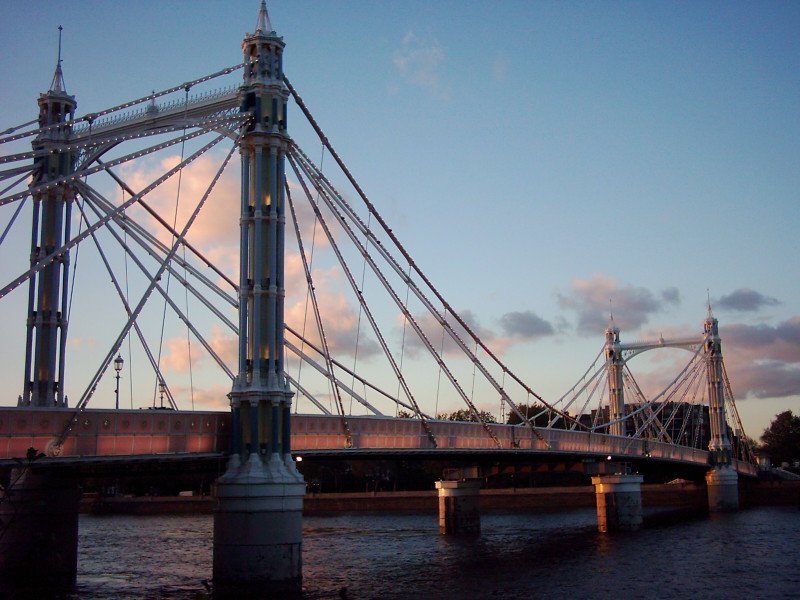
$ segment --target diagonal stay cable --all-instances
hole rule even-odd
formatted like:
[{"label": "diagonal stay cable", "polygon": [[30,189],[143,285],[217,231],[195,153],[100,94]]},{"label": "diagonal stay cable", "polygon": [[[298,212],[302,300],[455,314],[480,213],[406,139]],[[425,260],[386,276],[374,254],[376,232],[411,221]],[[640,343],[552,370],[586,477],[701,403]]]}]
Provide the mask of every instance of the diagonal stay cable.
[{"label": "diagonal stay cable", "polygon": [[[413,405],[408,404],[380,388],[332,357],[332,362],[336,367],[355,378],[362,385],[371,389],[390,401],[411,411],[415,411]],[[322,350],[312,342],[306,339],[298,332],[286,324],[285,329],[300,340],[303,346],[308,346],[318,354],[322,355]],[[427,419],[432,419],[425,412],[420,413]]]},{"label": "diagonal stay cable", "polygon": [[136,202],[143,196],[159,186],[181,168],[190,163],[221,141],[226,137],[220,135],[178,164],[141,191],[130,198],[118,207],[110,214],[104,217],[82,233],[44,257],[24,273],[5,286],[0,291],[0,299],[29,279],[32,275],[41,271],[67,251],[82,241],[94,231],[105,225],[112,219],[114,214],[119,214]]},{"label": "diagonal stay cable", "polygon": [[[164,289],[157,280],[155,289],[161,294],[167,304],[171,307],[178,317],[190,330],[198,339],[207,351],[229,377],[233,380],[233,374],[218,355],[200,332],[194,327],[186,314],[184,314],[174,301],[170,298],[168,290]],[[115,239],[130,257],[146,278],[152,283],[153,277],[136,255],[113,228],[109,227],[107,229]],[[214,314],[229,326],[234,326],[231,322],[218,312]],[[160,369],[155,369],[156,374],[159,376],[159,381],[162,381]],[[93,210],[97,210],[96,209],[92,203]],[[177,405],[173,407],[177,409]]]},{"label": "diagonal stay cable", "polygon": [[[114,223],[128,235],[149,255],[156,261],[161,262],[163,256],[168,253],[169,247],[157,238],[140,224],[126,215],[114,214],[113,219]],[[226,293],[218,286],[195,268],[190,262],[175,255],[173,262],[187,269],[196,279],[233,308],[238,308],[238,301]],[[93,199],[104,213],[109,214],[114,211],[114,205],[111,203],[94,188],[85,187],[82,189],[91,189]],[[170,265],[173,277],[177,278],[184,286],[188,286],[191,292],[194,288],[194,295],[203,302],[204,296]],[[203,303],[210,308],[208,300]]]},{"label": "diagonal stay cable", "polygon": [[[522,413],[504,389],[488,371],[480,360],[465,343],[445,317],[434,308],[431,302],[394,258],[356,214],[322,173],[316,170],[305,154],[295,145],[292,149],[297,151],[298,162],[309,174],[309,178],[319,183],[320,187],[326,189],[333,201],[344,213],[384,259],[403,282],[407,284],[433,317],[439,322],[462,351],[481,372],[486,379],[499,394],[504,402],[518,415],[523,422],[526,420]],[[530,389],[528,393],[540,399],[542,403],[553,411],[560,414],[565,421],[574,421],[572,417],[560,411],[541,399]],[[542,441],[547,443],[532,425],[532,432]],[[451,308],[445,307],[444,313],[453,312]],[[454,314],[454,318],[458,321],[459,317]],[[353,242],[359,245],[354,237]]]},{"label": "diagonal stay cable", "polygon": [[[103,263],[129,318],[132,313],[131,308],[124,293],[121,288],[95,233],[94,231],[91,235],[99,255]],[[154,370],[162,380],[164,380],[158,364],[151,352],[144,335],[137,321],[134,321],[133,326],[142,347]],[[89,220],[82,205],[79,205],[79,211],[88,228],[89,224]],[[99,212],[90,200],[84,196],[91,209],[99,216]],[[174,401],[167,387],[168,399],[175,409]],[[80,190],[83,196],[86,190]],[[107,231],[113,231],[109,225]]]},{"label": "diagonal stay cable", "polygon": [[216,128],[223,124],[230,123],[237,123],[250,117],[238,112],[231,114],[224,112],[195,119],[186,119],[178,124],[155,127],[133,133],[120,134],[104,137],[100,134],[92,133],[80,137],[77,141],[61,144],[56,147],[49,147],[10,155],[0,156],[0,164],[10,163],[22,160],[29,161],[36,158],[56,154],[70,153],[88,148],[97,149],[86,158],[76,170],[80,170],[95,160],[97,151],[102,153],[123,142],[171,133],[189,128]]},{"label": "diagonal stay cable", "polygon": [[214,131],[212,126],[192,132],[123,156],[103,164],[74,171],[70,174],[52,179],[47,182],[31,186],[27,190],[1,198],[0,199],[0,206],[4,205],[31,194],[46,191],[64,184],[72,184],[79,179],[103,170],[108,166],[115,166],[147,155]]},{"label": "diagonal stay cable", "polygon": [[[193,224],[224,170],[238,145],[234,144],[221,165],[203,196],[200,200],[172,246],[169,254],[159,268],[130,317],[107,354],[78,402],[70,419],[66,423],[56,443],[59,447],[70,431],[72,422],[85,407],[92,396],[98,384],[119,347],[139,314],[147,302],[159,279],[165,270],[172,257],[177,251],[180,245],[179,240],[184,237]],[[106,216],[86,231],[92,231],[97,229],[99,224],[104,224],[108,221]],[[121,204],[118,210],[124,209],[131,201]],[[187,160],[192,159],[191,155]]]},{"label": "diagonal stay cable", "polygon": [[[494,361],[498,365],[519,385],[538,400],[555,411],[559,412],[534,391],[503,363],[499,359],[472,330],[450,305],[422,271],[405,249],[369,200],[338,154],[334,149],[305,104],[286,76],[284,74],[284,81],[291,94],[322,142],[327,148],[368,209],[375,217],[383,229],[401,253],[405,259],[444,306],[464,329]],[[520,415],[522,414],[513,402],[508,403]],[[563,415],[565,419],[572,419],[570,417]],[[584,426],[576,422],[580,427]]]},{"label": "diagonal stay cable", "polygon": [[[232,287],[234,291],[238,294],[238,285],[227,275],[218,268],[212,261],[207,258],[193,245],[187,240],[183,240],[182,244],[192,252],[200,261],[213,270],[216,275],[217,275]],[[148,212],[166,231],[176,237],[178,232],[170,226],[144,199],[140,199],[138,204]],[[105,167],[105,170],[112,178],[119,185],[128,193],[132,196],[137,194],[120,178],[98,158],[97,162]],[[218,289],[218,286],[205,282],[210,287]],[[231,303],[229,298],[225,296],[223,297]],[[175,261],[181,260],[178,256]],[[161,244],[166,250],[166,245]]]},{"label": "diagonal stay cable", "polygon": [[304,362],[308,364],[329,381],[333,386],[340,387],[349,395],[354,398],[360,403],[370,410],[375,416],[384,416],[384,415],[349,387],[339,378],[333,373],[328,370],[326,366],[321,365],[305,353],[300,351],[292,342],[284,341],[284,345],[288,349]]},{"label": "diagonal stay cable", "polygon": [[286,155],[294,172],[304,190],[306,196],[336,256],[352,290],[363,307],[364,312],[395,375],[402,384],[404,392],[415,408],[415,412],[421,419],[429,439],[435,448],[437,444],[434,435],[427,422],[422,416],[418,405],[389,348],[374,317],[357,285],[353,275],[345,261],[326,222],[322,216],[319,206],[313,197],[304,178],[301,174],[291,152]]},{"label": "diagonal stay cable", "polygon": [[299,252],[305,275],[308,293],[311,300],[314,315],[321,343],[330,386],[335,398],[346,437],[347,447],[352,447],[352,436],[345,412],[339,387],[336,383],[328,344],[315,290],[303,244],[294,204],[288,184],[284,181],[285,192],[293,222]]}]

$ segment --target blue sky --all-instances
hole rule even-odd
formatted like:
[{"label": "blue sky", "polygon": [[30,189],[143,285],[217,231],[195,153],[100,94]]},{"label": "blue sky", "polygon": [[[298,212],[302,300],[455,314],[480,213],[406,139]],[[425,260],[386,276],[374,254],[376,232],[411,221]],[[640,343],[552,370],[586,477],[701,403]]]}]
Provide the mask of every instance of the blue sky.
[{"label": "blue sky", "polygon": [[[286,42],[285,70],[373,202],[437,287],[495,340],[505,339],[504,358],[546,399],[558,397],[577,379],[602,345],[610,298],[624,340],[701,332],[708,292],[721,326],[724,352],[747,432],[756,438],[778,410],[800,411],[800,246],[796,229],[800,219],[800,8],[796,3],[494,2],[275,2],[268,3],[273,26]],[[77,96],[81,115],[238,63],[243,33],[254,29],[257,1],[220,3],[2,2],[0,25],[3,128],[34,118],[37,94],[48,88],[55,62],[58,24],[64,25],[64,71],[68,91]],[[0,309],[2,329],[20,335],[2,346],[4,381],[19,381],[25,303],[17,303]],[[321,153],[295,108],[290,119],[290,132],[314,159]],[[4,281],[17,274],[2,247]],[[3,403],[11,405],[19,392],[12,384]],[[109,405],[107,392],[96,405]]]}]

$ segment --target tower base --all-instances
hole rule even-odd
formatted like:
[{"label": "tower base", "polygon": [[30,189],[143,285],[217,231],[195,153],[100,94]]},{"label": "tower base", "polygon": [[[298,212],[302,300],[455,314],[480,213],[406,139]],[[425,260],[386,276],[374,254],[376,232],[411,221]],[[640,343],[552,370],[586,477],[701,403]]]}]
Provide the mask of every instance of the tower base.
[{"label": "tower base", "polygon": [[604,533],[622,530],[633,531],[641,527],[643,520],[642,511],[641,484],[644,478],[640,475],[631,475],[615,474],[592,477],[592,482],[595,487],[597,512],[598,530]]},{"label": "tower base", "polygon": [[228,471],[216,483],[213,544],[213,577],[215,593],[237,597],[292,597],[301,593],[302,579],[302,511],[305,482],[294,466],[273,453],[265,463],[258,454],[251,454],[244,464],[239,463],[238,454],[231,458]]},{"label": "tower base", "polygon": [[706,477],[708,500],[709,512],[729,512],[738,510],[739,506],[738,473],[729,465],[712,468],[707,472]]}]

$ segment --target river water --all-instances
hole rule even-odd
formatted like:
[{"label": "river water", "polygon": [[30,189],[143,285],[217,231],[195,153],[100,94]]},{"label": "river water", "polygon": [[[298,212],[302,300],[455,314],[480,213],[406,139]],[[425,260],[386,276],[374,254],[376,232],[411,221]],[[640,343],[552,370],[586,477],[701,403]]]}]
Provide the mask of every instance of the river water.
[{"label": "river water", "polygon": [[[737,513],[651,526],[637,532],[608,535],[597,534],[594,510],[542,514],[516,513],[483,513],[481,537],[475,539],[439,536],[435,514],[340,514],[333,516],[312,516],[304,518],[304,599],[389,599],[642,598],[682,599],[687,598],[800,598],[800,513],[795,506],[749,509]],[[212,516],[208,515],[186,516],[80,516],[78,585],[70,599],[99,599],[154,598],[188,600],[213,598],[209,590],[211,567]]]}]

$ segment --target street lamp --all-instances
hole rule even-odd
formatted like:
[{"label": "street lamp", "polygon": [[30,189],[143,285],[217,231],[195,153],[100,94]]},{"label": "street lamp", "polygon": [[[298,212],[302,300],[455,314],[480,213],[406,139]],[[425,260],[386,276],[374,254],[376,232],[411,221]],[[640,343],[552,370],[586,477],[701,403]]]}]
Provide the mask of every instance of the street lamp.
[{"label": "street lamp", "polygon": [[119,385],[120,373],[124,365],[124,361],[120,354],[114,359],[114,368],[116,372],[116,378],[115,401],[115,407],[118,411],[119,407]]},{"label": "street lamp", "polygon": [[163,410],[164,406],[164,396],[166,389],[166,385],[164,381],[160,380],[158,385],[160,393],[160,399],[161,407]]}]

